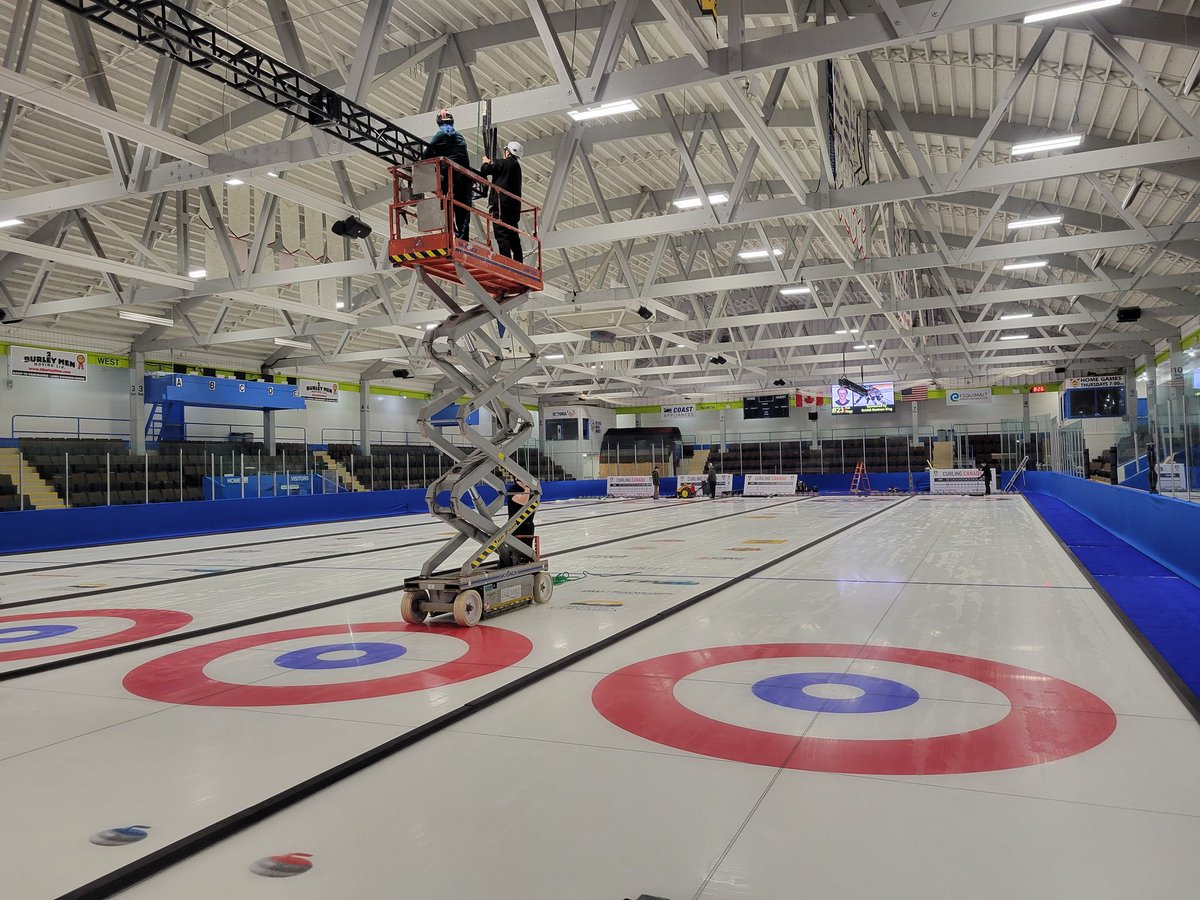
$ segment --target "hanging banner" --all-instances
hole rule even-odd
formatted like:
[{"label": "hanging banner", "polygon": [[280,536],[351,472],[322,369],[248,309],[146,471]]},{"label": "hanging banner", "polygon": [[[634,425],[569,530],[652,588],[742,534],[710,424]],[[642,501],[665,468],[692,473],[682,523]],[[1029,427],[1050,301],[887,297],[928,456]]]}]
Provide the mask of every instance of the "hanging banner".
[{"label": "hanging banner", "polygon": [[744,486],[743,495],[747,497],[754,496],[775,496],[796,494],[797,474],[746,474],[744,478]]},{"label": "hanging banner", "polygon": [[[707,475],[701,474],[699,475],[682,475],[677,478],[677,488],[688,484],[692,485],[697,492],[703,493],[707,484]],[[733,493],[733,474],[717,474],[717,487],[718,493]]]},{"label": "hanging banner", "polygon": [[983,494],[985,490],[980,469],[930,469],[930,494]]},{"label": "hanging banner", "polygon": [[951,389],[946,392],[946,402],[948,406],[967,404],[991,404],[993,395],[990,388],[981,388],[977,389]]},{"label": "hanging banner", "polygon": [[687,404],[685,405],[663,406],[661,410],[661,414],[663,418],[687,418],[694,417],[696,413],[696,408],[695,404]]},{"label": "hanging banner", "polygon": [[337,383],[305,380],[297,380],[295,396],[307,400],[330,402],[338,402],[339,394],[339,387]]},{"label": "hanging banner", "polygon": [[14,375],[81,381],[87,381],[87,355],[76,351],[61,351],[15,346],[9,347],[9,367],[10,375]]},{"label": "hanging banner", "polygon": [[653,497],[653,485],[651,476],[607,476],[607,494],[614,497]]},{"label": "hanging banner", "polygon": [[795,394],[795,404],[797,408],[809,406],[814,406],[818,407],[823,406],[828,402],[828,397],[821,395],[815,395],[800,393]]},{"label": "hanging banner", "polygon": [[1083,388],[1100,388],[1121,387],[1125,386],[1125,376],[1120,374],[1112,375],[1077,377],[1065,378],[1060,386],[1060,391]]}]

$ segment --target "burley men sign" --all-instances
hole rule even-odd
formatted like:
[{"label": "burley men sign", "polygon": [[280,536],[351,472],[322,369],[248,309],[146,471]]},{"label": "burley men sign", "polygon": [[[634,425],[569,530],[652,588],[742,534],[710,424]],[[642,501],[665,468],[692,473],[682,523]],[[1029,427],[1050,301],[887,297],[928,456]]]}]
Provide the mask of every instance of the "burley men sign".
[{"label": "burley men sign", "polygon": [[82,381],[87,381],[87,354],[75,351],[61,351],[15,346],[10,346],[9,351],[9,361],[10,375],[14,375]]}]

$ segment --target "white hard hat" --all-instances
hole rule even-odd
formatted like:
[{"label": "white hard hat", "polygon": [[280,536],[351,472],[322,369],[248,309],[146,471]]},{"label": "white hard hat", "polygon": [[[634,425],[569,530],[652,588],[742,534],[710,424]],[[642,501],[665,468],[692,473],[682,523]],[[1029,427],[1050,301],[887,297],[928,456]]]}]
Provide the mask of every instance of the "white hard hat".
[{"label": "white hard hat", "polygon": [[506,144],[504,149],[508,150],[513,156],[518,157],[523,156],[523,147],[518,141],[511,141]]}]

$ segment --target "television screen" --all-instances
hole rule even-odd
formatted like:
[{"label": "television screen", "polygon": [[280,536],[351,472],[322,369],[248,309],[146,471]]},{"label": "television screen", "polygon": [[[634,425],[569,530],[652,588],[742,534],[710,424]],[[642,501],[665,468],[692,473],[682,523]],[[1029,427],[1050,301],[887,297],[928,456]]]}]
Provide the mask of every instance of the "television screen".
[{"label": "television screen", "polygon": [[1064,418],[1081,418],[1122,417],[1126,412],[1124,387],[1100,387],[1098,388],[1077,388],[1064,391],[1062,398]]},{"label": "television screen", "polygon": [[867,394],[862,394],[849,388],[835,384],[831,386],[831,412],[836,415],[843,414],[876,413],[894,412],[895,407],[894,384],[890,382],[880,382],[861,385],[867,389]]},{"label": "television screen", "polygon": [[743,399],[743,419],[776,418],[787,418],[790,414],[789,397],[786,393],[781,395],[750,396]]}]

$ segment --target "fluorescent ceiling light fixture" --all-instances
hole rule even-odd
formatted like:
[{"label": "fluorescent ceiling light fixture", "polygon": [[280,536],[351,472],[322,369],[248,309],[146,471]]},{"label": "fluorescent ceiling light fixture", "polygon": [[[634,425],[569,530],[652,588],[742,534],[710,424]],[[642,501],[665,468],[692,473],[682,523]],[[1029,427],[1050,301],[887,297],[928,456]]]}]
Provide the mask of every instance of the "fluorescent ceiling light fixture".
[{"label": "fluorescent ceiling light fixture", "polygon": [[19,226],[23,224],[23,220],[18,218],[13,218],[0,221],[0,228],[7,228]]},{"label": "fluorescent ceiling light fixture", "polygon": [[[673,205],[678,209],[682,210],[699,208],[702,204],[701,200],[698,196],[694,197],[685,198],[673,201]],[[721,205],[729,202],[729,194],[722,192],[708,194],[708,200],[711,205]]]},{"label": "fluorescent ceiling light fixture", "polygon": [[851,328],[849,329],[842,329],[835,331],[835,334],[842,335],[850,333],[857,334],[860,330],[857,328]]},{"label": "fluorescent ceiling light fixture", "polygon": [[276,337],[274,340],[275,345],[280,346],[294,347],[300,349],[311,350],[313,349],[311,344],[305,342],[284,338]]},{"label": "fluorescent ceiling light fixture", "polygon": [[337,301],[334,308],[339,310],[344,309],[345,305],[344,301]]},{"label": "fluorescent ceiling light fixture", "polygon": [[1044,267],[1048,264],[1046,260],[1024,260],[1003,265],[1003,271],[1017,271]]},{"label": "fluorescent ceiling light fixture", "polygon": [[1010,221],[1007,225],[1007,229],[1011,231],[1016,229],[1058,225],[1063,221],[1063,215],[1059,214],[1055,215],[1028,219],[1021,219]]},{"label": "fluorescent ceiling light fixture", "polygon": [[783,252],[780,248],[773,248],[772,250],[762,249],[742,251],[738,253],[738,257],[743,260],[752,260],[765,259],[772,254],[777,257],[781,256]]},{"label": "fluorescent ceiling light fixture", "polygon": [[170,327],[175,324],[174,319],[126,310],[118,310],[118,317],[125,320]]},{"label": "fluorescent ceiling light fixture", "polygon": [[678,344],[674,345],[676,349],[686,349],[685,345],[681,344]]},{"label": "fluorescent ceiling light fixture", "polygon": [[433,330],[437,327],[437,323],[429,323],[425,325],[425,330],[430,331],[428,330]]},{"label": "fluorescent ceiling light fixture", "polygon": [[1083,2],[1053,8],[1026,15],[1023,20],[1023,24],[1030,24],[1060,17],[1074,15],[1119,5],[1123,0],[1087,0]]},{"label": "fluorescent ceiling light fixture", "polygon": [[635,100],[626,99],[577,110],[569,110],[568,115],[575,121],[585,121],[608,116],[634,112],[638,110],[639,106]]},{"label": "fluorescent ceiling light fixture", "polygon": [[1011,150],[1011,155],[1016,156],[1027,155],[1042,152],[1077,147],[1082,141],[1082,135],[1067,135],[1014,144]]},{"label": "fluorescent ceiling light fixture", "polygon": [[278,172],[273,171],[269,171],[265,174],[269,177],[276,178],[280,177]]},{"label": "fluorescent ceiling light fixture", "polygon": [[795,287],[784,288],[780,290],[780,294],[784,296],[788,296],[806,294],[810,294],[812,291],[811,287],[805,286],[797,286]]},{"label": "fluorescent ceiling light fixture", "polygon": [[1023,340],[1029,338],[1029,334],[1025,333],[1014,333],[1016,334],[1001,335],[998,339],[1002,341],[1015,340]]},{"label": "fluorescent ceiling light fixture", "polygon": [[235,177],[231,177],[223,182],[228,186],[239,186],[245,183],[242,179]]},{"label": "fluorescent ceiling light fixture", "polygon": [[553,360],[564,359],[564,354],[558,353],[560,354],[550,354],[545,356],[544,358],[549,360]]},{"label": "fluorescent ceiling light fixture", "polygon": [[853,349],[858,350],[864,350],[869,348],[866,344],[857,344],[859,345],[855,345]]},{"label": "fluorescent ceiling light fixture", "polygon": [[192,270],[188,272],[188,277],[197,279],[201,279],[207,277],[207,270],[202,268],[198,269]]},{"label": "fluorescent ceiling light fixture", "polygon": [[1001,321],[1024,319],[1033,317],[1034,313],[1026,311],[1027,312],[1020,312],[1003,314],[999,317]]}]

